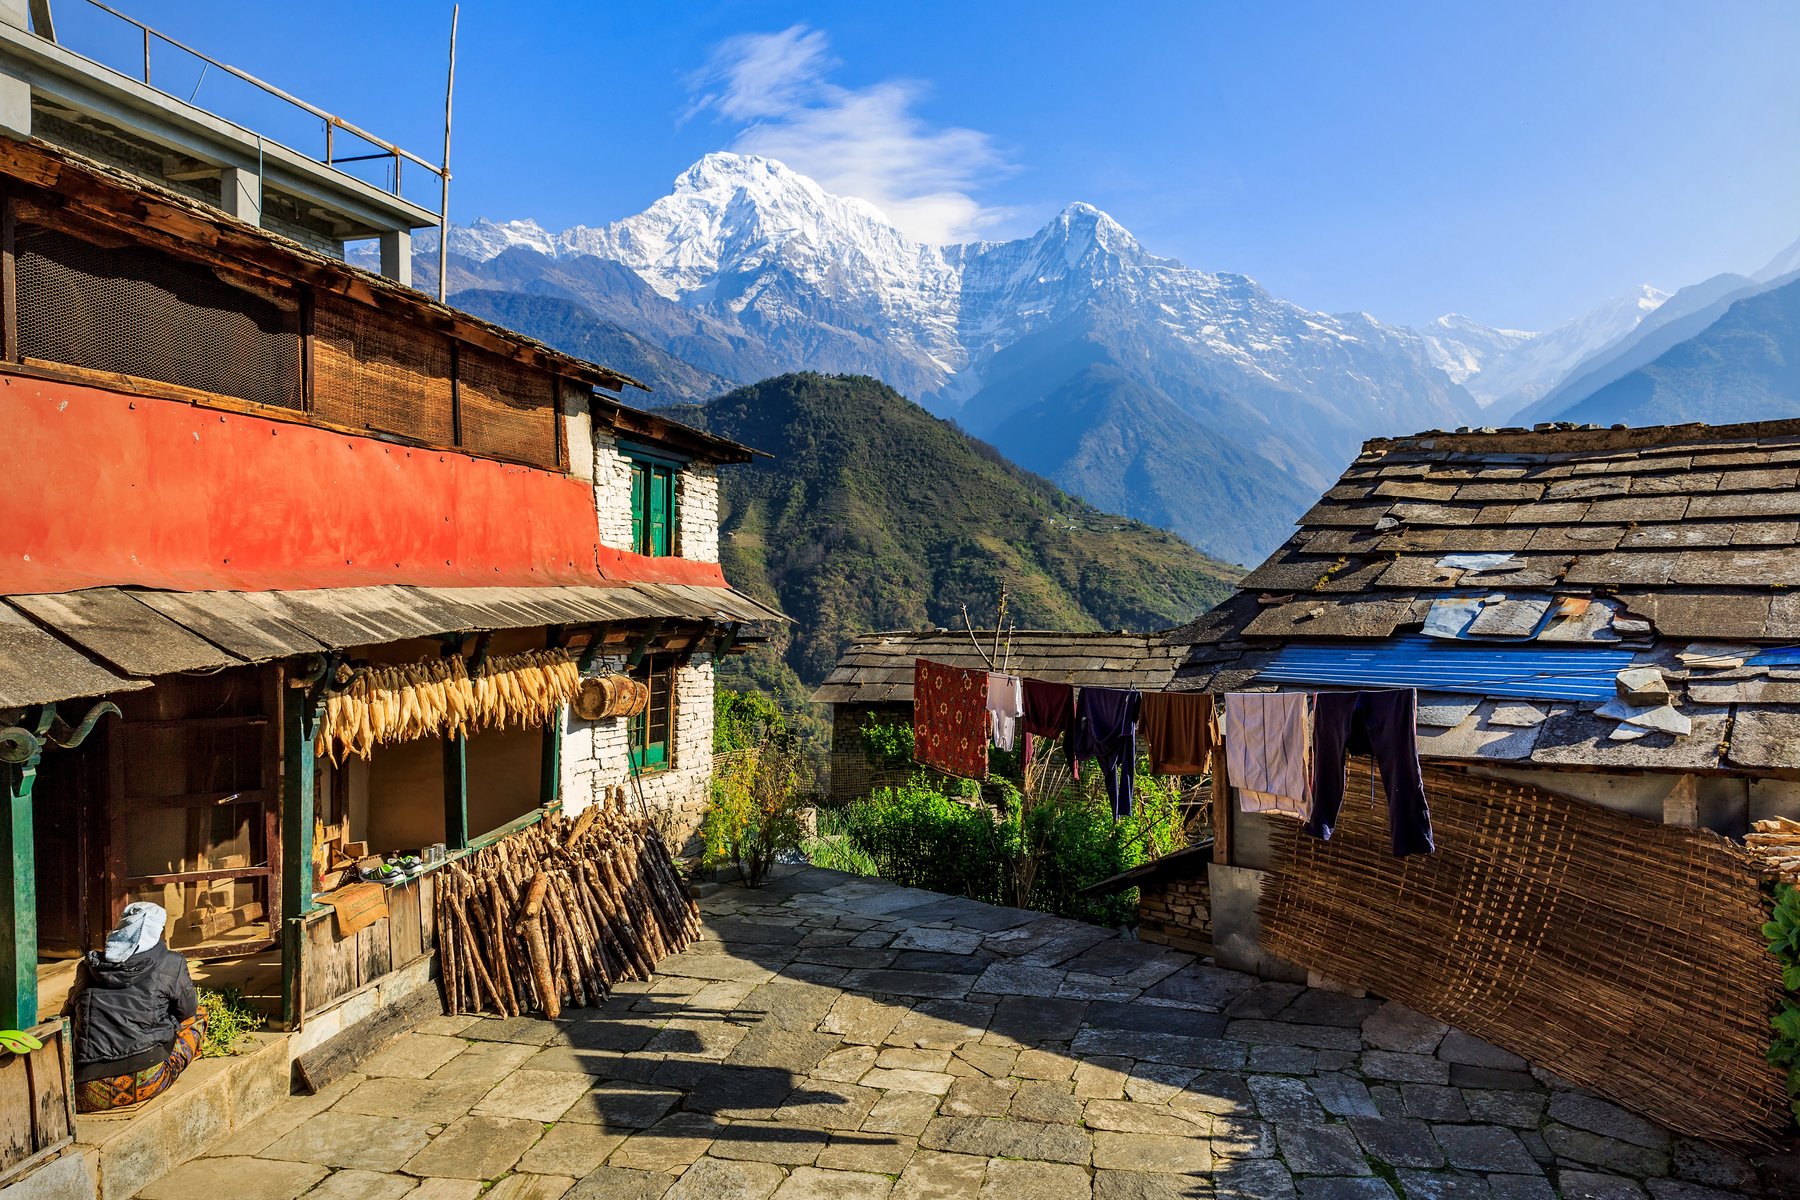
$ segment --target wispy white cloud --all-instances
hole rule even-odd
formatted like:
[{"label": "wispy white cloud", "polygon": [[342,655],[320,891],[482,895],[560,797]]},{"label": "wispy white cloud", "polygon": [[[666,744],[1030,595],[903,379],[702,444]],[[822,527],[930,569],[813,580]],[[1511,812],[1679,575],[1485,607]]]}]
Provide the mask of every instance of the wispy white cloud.
[{"label": "wispy white cloud", "polygon": [[1013,169],[988,134],[962,127],[933,128],[915,110],[926,89],[919,81],[894,79],[855,89],[832,84],[827,75],[837,65],[824,32],[797,25],[776,33],[738,34],[716,47],[706,66],[692,77],[689,116],[708,111],[738,126],[731,149],[780,160],[835,193],[857,197],[877,205],[903,232],[920,241],[940,243],[976,240],[1012,214],[974,198],[983,184]]}]

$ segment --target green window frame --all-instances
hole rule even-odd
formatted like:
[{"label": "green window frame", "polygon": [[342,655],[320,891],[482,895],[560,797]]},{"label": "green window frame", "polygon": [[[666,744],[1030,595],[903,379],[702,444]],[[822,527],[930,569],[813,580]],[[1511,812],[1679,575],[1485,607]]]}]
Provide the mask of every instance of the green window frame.
[{"label": "green window frame", "polygon": [[676,554],[676,531],[678,527],[679,466],[649,458],[633,456],[631,461],[632,551],[645,556],[667,557]]},{"label": "green window frame", "polygon": [[629,719],[630,762],[633,770],[639,773],[651,773],[671,769],[674,764],[674,732],[676,725],[675,659],[671,654],[648,655],[630,674],[649,689],[649,700],[643,712]]}]

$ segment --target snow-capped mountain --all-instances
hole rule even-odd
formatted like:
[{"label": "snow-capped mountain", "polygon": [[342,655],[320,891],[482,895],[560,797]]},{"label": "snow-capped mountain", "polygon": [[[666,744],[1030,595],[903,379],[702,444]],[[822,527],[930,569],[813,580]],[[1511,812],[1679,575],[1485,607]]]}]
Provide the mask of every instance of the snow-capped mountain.
[{"label": "snow-capped mountain", "polygon": [[1482,364],[1481,370],[1464,383],[1479,402],[1492,410],[1496,418],[1507,417],[1551,391],[1590,357],[1625,336],[1667,300],[1671,293],[1643,284],[1566,323],[1531,336]]},{"label": "snow-capped mountain", "polygon": [[[1286,534],[1288,523],[1369,437],[1479,421],[1479,402],[1540,395],[1590,351],[1616,338],[1662,296],[1651,290],[1545,334],[1489,329],[1462,317],[1444,317],[1423,331],[1383,323],[1365,313],[1325,314],[1279,299],[1244,275],[1208,272],[1153,254],[1107,214],[1087,204],[1071,204],[1034,234],[1013,241],[934,246],[908,240],[873,204],[836,196],[775,160],[722,153],[700,159],[645,211],[610,224],[551,233],[532,221],[480,222],[450,230],[451,290],[482,289],[557,295],[704,371],[742,381],[799,369],[873,375],[990,441],[1015,461],[1108,508],[1165,525],[1222,557],[1251,562]],[[422,237],[415,275],[423,284],[435,272],[435,246]]]}]

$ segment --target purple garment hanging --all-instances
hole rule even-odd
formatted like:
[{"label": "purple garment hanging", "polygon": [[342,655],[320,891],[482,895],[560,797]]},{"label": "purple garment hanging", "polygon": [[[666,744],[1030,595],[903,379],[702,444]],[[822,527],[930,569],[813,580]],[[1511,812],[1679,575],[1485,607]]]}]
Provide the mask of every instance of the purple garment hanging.
[{"label": "purple garment hanging", "polygon": [[1072,759],[1092,757],[1098,760],[1109,799],[1116,818],[1132,812],[1136,754],[1136,737],[1142,697],[1139,691],[1084,686],[1080,691],[1076,707],[1076,727],[1070,753]]}]

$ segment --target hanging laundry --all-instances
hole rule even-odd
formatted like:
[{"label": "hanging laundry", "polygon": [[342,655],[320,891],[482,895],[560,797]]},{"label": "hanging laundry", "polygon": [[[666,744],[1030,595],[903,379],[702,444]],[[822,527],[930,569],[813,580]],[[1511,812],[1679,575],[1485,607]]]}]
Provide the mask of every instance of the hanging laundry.
[{"label": "hanging laundry", "polygon": [[1201,775],[1210,770],[1210,758],[1218,739],[1212,696],[1206,693],[1146,692],[1142,697],[1140,729],[1147,743],[1152,773],[1163,775]]},{"label": "hanging laundry", "polygon": [[1018,725],[1024,711],[1022,680],[1016,676],[990,672],[988,678],[986,704],[991,720],[992,743],[999,749],[1011,751],[1015,748]]},{"label": "hanging laundry", "polygon": [[1246,812],[1276,811],[1307,818],[1312,809],[1312,698],[1306,693],[1227,693],[1225,726],[1228,780],[1240,792],[1239,805]]},{"label": "hanging laundry", "polygon": [[914,753],[916,761],[957,777],[986,779],[988,771],[987,754],[990,725],[987,708],[988,674],[918,659],[915,663],[914,696]]},{"label": "hanging laundry", "polygon": [[[1035,751],[1034,741],[1039,738],[1051,741],[1062,737],[1066,751],[1070,747],[1075,718],[1075,696],[1073,686],[1027,678],[1023,680],[1023,715],[1020,728],[1026,737],[1025,763],[1029,764]],[[1071,770],[1075,770],[1075,761],[1071,756]]]},{"label": "hanging laundry", "polygon": [[1069,752],[1070,759],[1093,758],[1098,760],[1107,794],[1116,818],[1128,815],[1132,811],[1136,755],[1136,741],[1142,697],[1138,691],[1095,687],[1082,687],[1076,704],[1076,730]]},{"label": "hanging laundry", "polygon": [[1417,693],[1412,689],[1320,693],[1315,699],[1315,773],[1313,809],[1305,831],[1329,840],[1345,799],[1347,754],[1372,755],[1387,794],[1393,854],[1433,853],[1435,848],[1417,749]]}]

